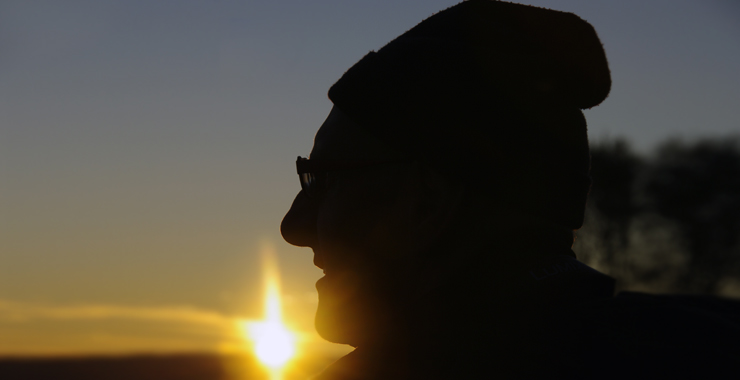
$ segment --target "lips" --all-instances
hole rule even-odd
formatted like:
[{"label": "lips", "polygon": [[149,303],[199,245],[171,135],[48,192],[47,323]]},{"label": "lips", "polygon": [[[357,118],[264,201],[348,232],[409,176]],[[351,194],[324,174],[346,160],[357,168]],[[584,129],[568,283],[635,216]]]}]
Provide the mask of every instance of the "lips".
[{"label": "lips", "polygon": [[312,248],[314,253],[313,260],[314,265],[319,268],[323,270],[324,276],[317,281],[315,285],[316,289],[320,292],[327,287],[326,269],[324,267],[324,263],[321,255],[318,249]]},{"label": "lips", "polygon": [[322,255],[318,251],[317,249],[313,249],[314,254],[313,261],[314,265],[319,268],[323,270],[324,268],[324,261],[323,263]]},{"label": "lips", "polygon": [[322,290],[328,286],[327,281],[328,283],[328,280],[326,276],[324,276],[317,280],[315,286],[317,290],[317,291],[322,292]]}]

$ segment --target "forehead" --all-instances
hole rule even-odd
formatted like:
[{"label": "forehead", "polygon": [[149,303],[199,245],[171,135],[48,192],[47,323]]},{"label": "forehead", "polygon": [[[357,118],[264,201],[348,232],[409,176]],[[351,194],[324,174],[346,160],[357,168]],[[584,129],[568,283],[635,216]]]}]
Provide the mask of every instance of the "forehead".
[{"label": "forehead", "polygon": [[372,160],[390,158],[394,158],[398,156],[386,143],[376,138],[362,127],[358,125],[339,109],[334,107],[316,134],[312,151],[310,157],[314,159],[349,160]]}]

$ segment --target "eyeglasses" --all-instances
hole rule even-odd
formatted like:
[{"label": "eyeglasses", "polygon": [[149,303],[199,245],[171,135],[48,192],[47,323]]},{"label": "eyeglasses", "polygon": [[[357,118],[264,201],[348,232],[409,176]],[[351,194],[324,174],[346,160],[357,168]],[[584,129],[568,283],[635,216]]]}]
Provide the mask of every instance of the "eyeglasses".
[{"label": "eyeglasses", "polygon": [[325,160],[320,160],[310,159],[298,156],[296,162],[297,171],[302,189],[305,195],[311,198],[316,197],[326,189],[327,185],[327,172],[358,169],[368,167],[385,164],[405,162],[411,161],[407,159],[355,161]]}]

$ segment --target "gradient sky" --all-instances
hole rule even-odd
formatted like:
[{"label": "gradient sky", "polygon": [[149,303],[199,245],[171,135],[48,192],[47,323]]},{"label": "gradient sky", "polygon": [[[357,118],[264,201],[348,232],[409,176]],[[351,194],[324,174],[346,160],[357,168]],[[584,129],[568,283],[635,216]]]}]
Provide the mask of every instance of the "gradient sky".
[{"label": "gradient sky", "polygon": [[[87,353],[218,350],[235,343],[227,325],[234,318],[261,318],[260,251],[274,246],[280,260],[289,324],[309,334],[316,300],[313,284],[322,273],[312,265],[311,251],[287,246],[279,235],[278,224],[299,188],[294,169],[295,156],[309,153],[315,132],[332,106],[325,95],[330,85],[369,50],[376,49],[430,15],[457,2],[436,0],[312,1],[69,0],[1,0],[0,15],[0,354]],[[724,136],[740,132],[740,3],[733,1],[626,0],[612,1],[540,0],[526,3],[575,13],[594,25],[606,49],[613,77],[612,95],[600,106],[586,112],[592,140],[625,136],[643,151],[670,137]]]}]

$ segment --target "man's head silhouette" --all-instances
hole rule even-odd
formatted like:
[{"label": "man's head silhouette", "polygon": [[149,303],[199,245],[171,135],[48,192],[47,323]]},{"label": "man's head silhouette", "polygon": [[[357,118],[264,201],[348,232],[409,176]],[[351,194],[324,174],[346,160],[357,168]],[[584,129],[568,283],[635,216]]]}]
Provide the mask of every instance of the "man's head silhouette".
[{"label": "man's head silhouette", "polygon": [[[375,350],[375,356],[404,361],[410,342],[427,341],[429,353],[433,347],[463,344],[463,351],[484,344],[470,336],[483,319],[502,312],[501,301],[517,313],[496,316],[502,321],[510,320],[514,328],[540,312],[529,305],[544,305],[533,297],[535,285],[526,282],[527,272],[553,260],[572,259],[573,231],[581,226],[590,179],[586,126],[581,109],[593,107],[605,99],[612,84],[605,56],[593,27],[573,14],[489,0],[469,0],[434,15],[378,50],[367,55],[344,74],[328,93],[335,106],[317,133],[310,158],[296,161],[302,187],[280,228],[287,243],[313,248],[315,264],[326,272],[317,285],[320,299],[315,323],[319,334],[331,341]],[[605,280],[588,292],[610,292],[611,281]],[[509,337],[505,322],[495,334]],[[536,296],[546,300],[547,290]]]},{"label": "man's head silhouette", "polygon": [[[434,15],[353,66],[331,89],[329,95],[335,106],[317,134],[305,175],[310,177],[311,194],[304,188],[283,221],[282,232],[289,244],[313,247],[316,265],[324,269],[327,276],[317,284],[320,299],[316,322],[318,331],[328,340],[356,345],[387,335],[394,328],[392,321],[415,288],[423,288],[443,262],[452,266],[453,257],[432,260],[434,248],[463,224],[485,224],[498,226],[499,235],[514,233],[526,220],[533,239],[572,242],[572,230],[581,226],[588,185],[588,149],[585,126],[580,108],[592,107],[605,98],[610,86],[609,73],[601,46],[591,26],[572,14],[494,1],[468,1]],[[502,240],[503,236],[486,236],[487,242]],[[532,231],[536,224],[544,234]]]}]

